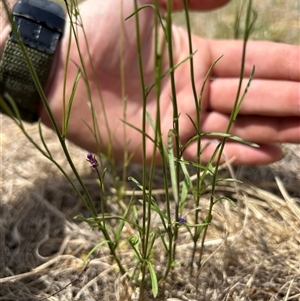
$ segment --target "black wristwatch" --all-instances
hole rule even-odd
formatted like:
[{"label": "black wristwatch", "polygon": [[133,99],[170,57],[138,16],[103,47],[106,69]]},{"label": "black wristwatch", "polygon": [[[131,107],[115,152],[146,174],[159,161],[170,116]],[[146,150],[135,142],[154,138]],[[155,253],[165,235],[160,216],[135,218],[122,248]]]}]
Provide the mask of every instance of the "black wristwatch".
[{"label": "black wristwatch", "polygon": [[[63,33],[65,22],[65,14],[63,8],[57,4],[47,0],[20,0],[14,7],[12,11],[13,19],[20,37],[24,44],[26,51],[39,79],[41,85],[44,89],[50,73],[54,58],[55,52]],[[38,92],[26,60],[14,31],[12,30],[4,47],[4,50],[0,62],[0,93],[6,104],[11,108],[8,98],[13,100],[19,111],[22,120],[29,122],[35,122],[39,118],[37,113],[40,102],[40,96]],[[0,105],[0,111],[6,113],[4,109]]]}]

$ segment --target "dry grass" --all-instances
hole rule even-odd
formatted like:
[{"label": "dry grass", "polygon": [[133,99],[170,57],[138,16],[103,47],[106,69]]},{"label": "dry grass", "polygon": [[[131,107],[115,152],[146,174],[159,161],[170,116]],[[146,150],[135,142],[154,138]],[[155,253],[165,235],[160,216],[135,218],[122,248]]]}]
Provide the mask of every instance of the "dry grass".
[{"label": "dry grass", "polygon": [[[8,118],[1,116],[1,188],[0,233],[0,300],[52,300],[105,300],[135,300],[134,296],[138,294],[134,285],[121,278],[106,249],[100,249],[86,267],[82,266],[83,257],[103,238],[98,232],[89,230],[85,224],[74,222],[73,217],[79,214],[86,215],[85,210],[69,185],[52,164],[38,153]],[[219,184],[218,194],[232,197],[236,202],[236,207],[230,206],[228,202],[220,202],[215,208],[213,221],[209,231],[204,253],[205,261],[199,278],[191,277],[188,271],[187,260],[191,253],[191,243],[183,228],[178,243],[178,260],[181,266],[172,273],[165,284],[166,294],[157,300],[189,301],[212,300],[273,300],[300,300],[300,165],[300,146],[286,146],[286,156],[284,160],[270,166],[256,167],[241,167],[234,170],[238,178],[245,182],[237,186]],[[259,37],[296,43],[300,31],[295,22],[299,11],[295,1],[269,1],[257,3],[260,12],[259,25],[265,29],[260,31]],[[233,20],[232,7],[218,13],[211,13],[214,17],[212,22],[211,16],[198,15],[195,19],[200,22],[198,27],[209,36],[220,36],[219,26],[225,22],[230,29]],[[84,151],[70,144],[70,150],[77,166],[97,203],[98,187],[90,167],[86,164]],[[46,138],[61,164],[67,166],[54,134],[50,130],[44,129]],[[161,251],[161,247],[158,243],[155,247],[154,261],[158,270],[164,266],[166,260]],[[107,211],[117,213],[116,198],[112,192],[107,203]],[[133,256],[124,249],[123,255],[128,267],[133,266]],[[137,176],[140,172],[140,166],[130,166],[129,175]],[[38,135],[36,126],[29,126],[29,130],[37,140]],[[106,185],[109,190],[112,184],[112,180],[108,174]],[[202,207],[205,212],[207,195],[202,197]],[[158,191],[157,198],[163,203],[165,196]],[[123,235],[130,234],[131,229],[127,227]],[[160,176],[157,174],[158,189]],[[197,286],[201,294],[196,294]],[[145,300],[151,300],[150,294]],[[229,171],[223,170],[224,176]]]}]

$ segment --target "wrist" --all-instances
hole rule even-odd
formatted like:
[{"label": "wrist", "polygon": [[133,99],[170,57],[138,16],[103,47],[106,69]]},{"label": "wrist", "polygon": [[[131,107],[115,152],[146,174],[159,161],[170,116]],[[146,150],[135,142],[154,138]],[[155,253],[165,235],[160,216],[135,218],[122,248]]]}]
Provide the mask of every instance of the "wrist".
[{"label": "wrist", "polygon": [[[50,76],[59,42],[63,33],[64,25],[65,21],[63,9],[58,5],[48,0],[21,0],[13,7],[13,21],[15,25],[12,31],[8,34],[9,30],[5,29],[2,33],[1,40],[1,46],[2,54],[0,62],[0,92],[4,100],[3,107],[0,107],[0,111],[12,116],[16,116],[15,108],[17,108],[21,117],[24,121],[33,122],[38,120],[38,114],[40,103],[41,88],[45,91]],[[23,46],[19,45],[21,39]],[[31,63],[29,68],[29,60]],[[31,72],[34,68],[35,72]]]}]

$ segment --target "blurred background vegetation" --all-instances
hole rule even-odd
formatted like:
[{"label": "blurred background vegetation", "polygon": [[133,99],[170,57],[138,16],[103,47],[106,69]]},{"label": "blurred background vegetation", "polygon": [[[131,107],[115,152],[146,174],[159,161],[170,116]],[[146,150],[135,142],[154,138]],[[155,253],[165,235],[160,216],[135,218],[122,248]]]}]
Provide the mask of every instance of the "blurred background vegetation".
[{"label": "blurred background vegetation", "polygon": [[[253,8],[257,15],[257,20],[255,24],[255,29],[251,37],[252,39],[269,40],[277,42],[284,42],[299,45],[300,43],[300,34],[299,30],[300,26],[300,0],[253,0]],[[231,0],[228,4],[216,10],[207,12],[199,12],[191,11],[190,15],[193,33],[194,33],[203,37],[212,38],[229,39],[234,38],[234,26],[237,13],[243,4],[247,5],[248,1],[242,0]],[[183,12],[174,13],[174,20],[178,25],[185,26],[185,20]],[[64,5],[64,0],[52,0],[55,1]]]},{"label": "blurred background vegetation", "polygon": [[[288,1],[284,0],[253,0],[253,8],[257,15],[257,20],[255,24],[255,29],[251,36],[252,39],[270,40],[278,42],[285,42],[299,45],[300,41],[299,29],[300,19],[300,2],[296,0],[292,0]],[[190,16],[193,32],[203,37],[212,38],[222,38],[227,39],[234,38],[234,26],[237,13],[243,4],[247,5],[248,1],[240,0],[232,0],[225,6],[216,10],[208,12],[191,12]],[[185,21],[183,13],[175,13],[175,22],[180,25],[184,26]],[[243,26],[243,21],[241,25]]]}]

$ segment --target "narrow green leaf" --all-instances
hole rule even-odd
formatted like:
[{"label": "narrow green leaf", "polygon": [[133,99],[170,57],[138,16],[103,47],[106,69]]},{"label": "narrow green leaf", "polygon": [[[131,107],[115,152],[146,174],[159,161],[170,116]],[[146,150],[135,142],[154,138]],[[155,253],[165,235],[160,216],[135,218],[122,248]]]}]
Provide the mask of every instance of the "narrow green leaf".
[{"label": "narrow green leaf", "polygon": [[259,145],[255,143],[248,141],[237,136],[222,132],[206,132],[201,134],[201,138],[206,137],[213,137],[227,138],[235,141],[252,147],[259,148]]},{"label": "narrow green leaf", "polygon": [[9,103],[9,106],[2,97],[0,94],[0,105],[7,115],[13,119],[17,124],[20,128],[24,129],[24,128],[20,114],[17,106],[11,96],[7,93],[5,94],[6,98]]},{"label": "narrow green leaf", "polygon": [[147,258],[149,258],[152,253],[154,243],[156,239],[156,232],[152,231],[150,234],[150,237],[152,237],[151,240],[150,246],[148,248],[147,254]]},{"label": "narrow green leaf", "polygon": [[81,75],[81,69],[78,67],[75,79],[73,85],[71,95],[68,104],[66,114],[67,115],[63,116],[63,126],[62,133],[63,137],[66,137],[68,129],[69,122],[71,113],[71,109],[73,104],[74,99],[77,88]]},{"label": "narrow green leaf", "polygon": [[51,152],[46,143],[42,132],[42,127],[41,120],[39,120],[38,123],[39,135],[42,143],[49,157],[47,158],[53,161],[54,159]]},{"label": "narrow green leaf", "polygon": [[133,201],[134,197],[134,193],[133,193],[130,200],[128,205],[126,209],[118,226],[116,231],[115,236],[116,244],[120,240],[122,231],[125,224],[125,220],[126,220],[131,208]]},{"label": "narrow green leaf", "polygon": [[174,157],[173,146],[173,131],[171,130],[169,130],[168,135],[168,153],[170,173],[171,178],[171,182],[173,193],[174,200],[177,205],[178,205],[178,200],[179,202],[178,195],[177,183],[176,170]]},{"label": "narrow green leaf", "polygon": [[252,81],[254,77],[255,70],[255,66],[253,66],[252,71],[249,78],[247,85],[243,94],[237,106],[237,108],[235,114],[234,113],[233,118],[235,121],[240,110],[240,108],[243,102],[245,97],[247,94],[250,87]]},{"label": "narrow green leaf", "polygon": [[[164,73],[161,75],[160,80],[164,79],[166,77],[176,70],[179,67],[184,63],[192,58],[197,52],[196,50],[194,53],[188,56],[177,64],[170,68]],[[150,85],[147,90],[147,95],[149,95],[150,91],[155,87],[155,83],[151,85]]]},{"label": "narrow green leaf", "polygon": [[236,204],[234,202],[231,198],[224,196],[222,196],[218,198],[214,201],[214,205],[215,204],[220,201],[222,200],[226,200],[229,201],[230,204],[234,207],[236,207]]},{"label": "narrow green leaf", "polygon": [[151,262],[147,260],[146,262],[149,269],[151,279],[152,291],[153,297],[156,298],[158,294],[158,283],[157,278],[154,267],[153,266]]},{"label": "narrow green leaf", "polygon": [[242,181],[237,179],[231,178],[219,178],[215,181],[218,182],[224,182],[222,181],[227,182],[242,183],[243,183]]},{"label": "narrow green leaf", "polygon": [[181,160],[179,160],[180,165],[184,175],[184,181],[183,181],[181,194],[180,201],[180,213],[182,214],[185,204],[188,193],[188,191],[193,189],[193,185],[191,181],[190,176],[185,163]]},{"label": "narrow green leaf", "polygon": [[121,120],[122,122],[127,125],[134,129],[138,132],[145,136],[147,138],[155,144],[155,140],[146,133],[142,131],[142,130],[135,126],[122,119]]},{"label": "narrow green leaf", "polygon": [[105,241],[107,240],[101,242],[91,249],[91,251],[87,254],[85,258],[84,257],[83,265],[85,265],[87,261],[88,261],[91,255],[100,247],[104,244],[107,243],[109,243],[109,241]]}]

